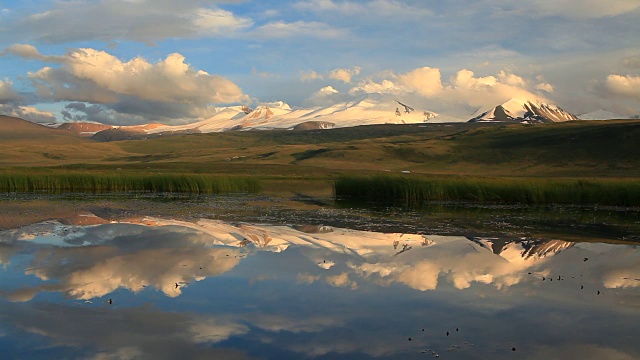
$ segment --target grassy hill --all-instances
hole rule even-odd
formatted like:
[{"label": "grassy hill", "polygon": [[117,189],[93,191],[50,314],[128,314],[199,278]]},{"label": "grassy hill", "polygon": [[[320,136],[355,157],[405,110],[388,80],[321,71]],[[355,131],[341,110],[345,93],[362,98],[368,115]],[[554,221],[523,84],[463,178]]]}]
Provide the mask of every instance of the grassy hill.
[{"label": "grassy hill", "polygon": [[154,173],[204,173],[238,175],[309,177],[325,177],[340,174],[370,174],[406,171],[419,174],[464,175],[514,177],[640,177],[640,121],[581,121],[562,123],[530,125],[441,124],[407,125],[378,125],[326,130],[296,131],[255,131],[183,135],[152,139],[103,143],[77,137],[59,130],[50,129],[15,118],[0,117],[0,163],[4,168],[75,169],[110,172],[114,170]]},{"label": "grassy hill", "polygon": [[69,132],[49,128],[17,118],[5,116],[0,116],[0,166],[5,169],[12,167],[48,167],[68,164],[88,162],[92,163],[99,162],[104,158],[122,152],[121,148],[115,144],[99,143],[76,136]]}]

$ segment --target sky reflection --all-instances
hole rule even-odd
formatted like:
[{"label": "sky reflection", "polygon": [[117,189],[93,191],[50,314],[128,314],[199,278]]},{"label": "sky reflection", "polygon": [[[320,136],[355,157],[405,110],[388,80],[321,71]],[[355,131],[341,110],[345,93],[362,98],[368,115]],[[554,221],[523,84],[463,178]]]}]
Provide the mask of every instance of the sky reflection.
[{"label": "sky reflection", "polygon": [[369,232],[323,226],[279,226],[202,220],[185,222],[155,218],[143,218],[119,223],[77,220],[51,221],[0,232],[1,289],[0,308],[0,349],[11,358],[167,358],[316,358],[413,358],[438,357],[450,359],[499,358],[518,358],[591,358],[628,359],[640,357],[640,346],[630,338],[640,330],[640,252],[635,245],[569,242],[556,239],[488,238]]}]

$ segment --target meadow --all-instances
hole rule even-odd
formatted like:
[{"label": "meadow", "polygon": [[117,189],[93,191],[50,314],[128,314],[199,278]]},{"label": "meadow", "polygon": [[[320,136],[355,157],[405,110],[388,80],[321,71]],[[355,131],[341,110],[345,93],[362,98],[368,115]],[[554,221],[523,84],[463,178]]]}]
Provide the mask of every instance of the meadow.
[{"label": "meadow", "polygon": [[588,121],[533,125],[440,124],[380,125],[324,130],[294,131],[253,131],[166,136],[142,140],[100,142],[19,120],[2,118],[0,122],[0,189],[4,191],[99,191],[254,192],[266,183],[273,184],[286,180],[293,192],[297,182],[319,181],[335,185],[336,195],[363,198],[397,199],[402,202],[445,201],[466,201],[535,204],[562,203],[638,206],[640,168],[640,120]]}]

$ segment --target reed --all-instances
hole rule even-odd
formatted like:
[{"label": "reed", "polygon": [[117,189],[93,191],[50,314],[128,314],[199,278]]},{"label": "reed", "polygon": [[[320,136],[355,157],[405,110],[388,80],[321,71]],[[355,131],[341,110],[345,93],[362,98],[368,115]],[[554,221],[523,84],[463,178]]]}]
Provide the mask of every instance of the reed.
[{"label": "reed", "polygon": [[335,198],[381,203],[405,204],[411,206],[420,206],[432,201],[447,201],[538,205],[551,204],[601,205],[614,206],[640,206],[640,179],[551,179],[529,178],[473,178],[469,177],[427,178],[404,176],[341,176],[334,181]]},{"label": "reed", "polygon": [[205,175],[124,174],[59,173],[30,173],[26,172],[20,173],[0,173],[0,191],[11,192],[49,192],[53,193],[68,192],[127,192],[131,191],[154,192],[220,193],[245,192],[254,193],[259,191],[260,187],[258,180],[250,177],[229,177]]}]

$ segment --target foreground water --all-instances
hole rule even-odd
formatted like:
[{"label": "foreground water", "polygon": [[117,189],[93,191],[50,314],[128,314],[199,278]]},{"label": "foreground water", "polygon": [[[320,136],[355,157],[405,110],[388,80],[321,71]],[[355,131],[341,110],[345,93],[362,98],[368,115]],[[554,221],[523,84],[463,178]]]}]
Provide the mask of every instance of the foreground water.
[{"label": "foreground water", "polygon": [[[64,216],[27,223],[0,231],[0,358],[183,359],[297,359],[301,358],[460,359],[640,359],[640,252],[635,242],[623,241],[638,235],[628,231],[618,239],[603,241],[601,232],[596,239],[581,234],[579,242],[558,236],[531,236],[513,231],[516,224],[499,221],[460,234],[460,227],[425,224],[407,215],[405,224],[395,211],[373,220],[317,204],[289,211],[287,217],[272,209],[248,215],[239,208],[264,207],[263,199],[234,207],[217,205],[215,212],[205,214],[191,203],[165,203],[154,209],[117,209],[95,205],[93,210],[70,211]],[[313,203],[307,197],[300,203]]]}]

